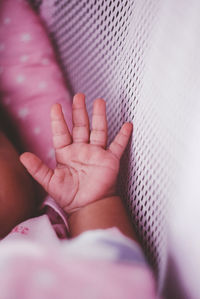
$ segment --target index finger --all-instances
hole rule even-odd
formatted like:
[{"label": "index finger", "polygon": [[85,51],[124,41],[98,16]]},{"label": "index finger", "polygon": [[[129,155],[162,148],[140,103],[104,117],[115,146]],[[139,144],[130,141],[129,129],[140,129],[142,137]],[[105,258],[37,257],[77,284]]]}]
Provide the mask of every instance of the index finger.
[{"label": "index finger", "polygon": [[53,142],[55,150],[63,148],[68,145],[71,144],[71,136],[67,125],[63,114],[61,105],[59,104],[54,104],[51,108],[51,122],[52,134]]}]

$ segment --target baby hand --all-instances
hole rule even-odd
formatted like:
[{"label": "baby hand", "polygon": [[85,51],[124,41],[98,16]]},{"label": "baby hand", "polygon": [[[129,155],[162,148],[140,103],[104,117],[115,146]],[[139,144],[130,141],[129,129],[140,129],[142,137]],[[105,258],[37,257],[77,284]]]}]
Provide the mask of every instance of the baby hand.
[{"label": "baby hand", "polygon": [[73,109],[73,126],[72,136],[71,136],[64,118],[60,104],[53,105],[51,111],[51,121],[54,147],[57,164],[56,168],[53,170],[47,167],[38,157],[31,153],[25,153],[21,155],[20,159],[22,163],[33,177],[66,212],[70,213],[88,204],[103,198],[115,195],[115,189],[119,166],[120,159],[125,149],[132,132],[132,123],[125,123],[107,150],[106,148],[107,138],[107,131],[106,108],[105,101],[101,99],[95,100],[93,108],[92,123],[92,129],[90,133],[88,116],[85,103],[85,96],[81,94],[74,95],[72,111]]}]

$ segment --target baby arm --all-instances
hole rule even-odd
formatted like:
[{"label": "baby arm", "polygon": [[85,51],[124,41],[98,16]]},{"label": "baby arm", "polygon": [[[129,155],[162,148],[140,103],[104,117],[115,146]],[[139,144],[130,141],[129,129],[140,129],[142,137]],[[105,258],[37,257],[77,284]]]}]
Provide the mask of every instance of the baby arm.
[{"label": "baby arm", "polygon": [[134,238],[134,234],[131,225],[120,198],[116,196],[116,182],[119,169],[119,165],[120,159],[126,147],[132,131],[132,124],[125,123],[107,150],[107,126],[105,100],[97,99],[94,103],[92,121],[92,129],[90,134],[89,121],[85,103],[85,98],[83,94],[77,94],[73,99],[73,129],[71,137],[62,112],[61,106],[58,104],[52,106],[51,115],[51,119],[53,139],[57,164],[56,168],[53,170],[49,168],[36,156],[30,153],[24,153],[20,159],[29,172],[57,202],[69,216],[69,223],[72,237],[86,230],[98,228],[104,228],[116,226],[124,233]]},{"label": "baby arm", "polygon": [[69,221],[70,233],[72,237],[76,237],[81,233],[88,230],[103,229],[109,228],[116,227],[125,235],[132,239],[136,240],[136,236],[128,215],[123,203],[120,197],[116,196],[111,197],[103,198],[101,200],[91,203],[75,212],[70,215],[68,219]]}]

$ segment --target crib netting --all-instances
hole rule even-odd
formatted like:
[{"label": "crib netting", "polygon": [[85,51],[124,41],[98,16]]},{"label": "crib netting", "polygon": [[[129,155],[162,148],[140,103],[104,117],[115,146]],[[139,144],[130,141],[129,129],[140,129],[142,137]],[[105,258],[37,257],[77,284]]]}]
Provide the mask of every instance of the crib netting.
[{"label": "crib netting", "polygon": [[[171,240],[176,239],[180,231],[176,228],[176,220],[181,212],[180,197],[182,200],[191,186],[187,182],[187,168],[182,161],[187,161],[187,165],[192,164],[190,160],[194,157],[190,140],[199,137],[199,132],[193,128],[199,125],[199,96],[199,72],[200,56],[198,52],[200,20],[198,13],[200,9],[200,3],[196,0],[189,1],[183,0],[168,0],[162,2],[158,0],[49,0],[33,1],[46,25],[48,31],[54,42],[67,83],[73,94],[80,91],[85,93],[87,98],[87,105],[91,115],[92,101],[98,97],[103,97],[107,103],[109,130],[109,143],[113,138],[124,121],[132,121],[134,125],[133,137],[123,158],[118,186],[122,196],[126,202],[148,258],[154,268],[160,291],[166,279],[167,261],[169,254],[176,257],[178,249]],[[188,284],[189,298],[194,298],[199,290],[191,291]],[[195,203],[195,196],[199,195],[197,190],[193,190],[193,197],[189,199]],[[177,260],[177,268],[182,263]],[[187,274],[182,280],[187,281]],[[179,221],[184,227],[183,219]]]}]

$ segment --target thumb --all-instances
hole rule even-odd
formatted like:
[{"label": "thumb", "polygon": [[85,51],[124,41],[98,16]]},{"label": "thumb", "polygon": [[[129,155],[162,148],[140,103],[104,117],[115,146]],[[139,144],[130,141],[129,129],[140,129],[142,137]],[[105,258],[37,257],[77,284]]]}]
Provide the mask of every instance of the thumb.
[{"label": "thumb", "polygon": [[35,155],[31,153],[27,152],[25,153],[24,153],[20,156],[20,160],[21,162],[33,178],[48,192],[50,181],[54,173],[55,172],[46,165]]}]

